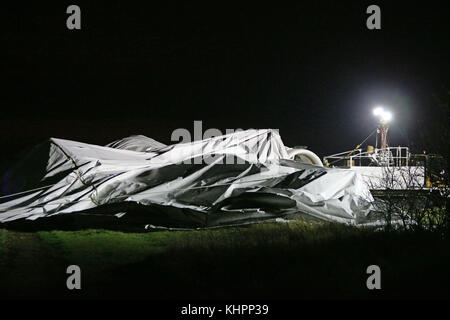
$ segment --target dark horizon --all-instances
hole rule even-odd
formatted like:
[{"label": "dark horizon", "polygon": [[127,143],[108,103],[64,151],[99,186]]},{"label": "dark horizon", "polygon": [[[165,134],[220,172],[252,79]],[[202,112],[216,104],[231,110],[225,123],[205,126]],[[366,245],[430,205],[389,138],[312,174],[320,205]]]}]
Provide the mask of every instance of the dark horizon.
[{"label": "dark horizon", "polygon": [[82,13],[82,30],[66,29],[66,7],[70,4],[20,6],[3,12],[2,22],[3,54],[2,67],[6,82],[0,125],[2,129],[1,142],[7,152],[15,153],[51,136],[97,144],[104,144],[132,134],[142,134],[168,144],[172,131],[177,128],[185,128],[193,132],[193,121],[202,119],[204,129],[269,128],[278,129],[286,146],[306,145],[321,157],[353,148],[375,128],[376,121],[370,112],[375,105],[381,104],[391,109],[394,115],[390,133],[391,145],[411,145],[418,119],[436,111],[432,96],[449,89],[449,52],[447,12],[444,3],[428,3],[420,8],[407,3],[387,4],[380,2],[382,30],[366,29],[366,7],[373,3],[303,3],[292,6],[193,4],[182,3],[162,6],[116,3],[103,6],[79,3]]}]

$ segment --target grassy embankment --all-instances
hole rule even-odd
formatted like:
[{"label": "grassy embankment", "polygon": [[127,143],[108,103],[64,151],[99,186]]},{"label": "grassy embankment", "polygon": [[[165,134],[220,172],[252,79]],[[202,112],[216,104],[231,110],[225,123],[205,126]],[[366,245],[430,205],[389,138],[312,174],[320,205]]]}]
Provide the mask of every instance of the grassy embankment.
[{"label": "grassy embankment", "polygon": [[[363,230],[341,225],[321,223],[292,222],[288,224],[267,223],[246,227],[196,231],[163,231],[143,233],[127,233],[103,230],[19,232],[11,230],[0,230],[0,296],[5,297],[72,298],[70,297],[167,298],[338,298],[409,297],[430,298],[449,297],[450,245],[437,234],[425,233],[391,232]],[[70,291],[65,288],[66,269],[69,264],[80,265],[82,272],[82,291]],[[366,290],[366,267],[372,264],[380,265],[382,273],[382,290],[377,292]]]}]

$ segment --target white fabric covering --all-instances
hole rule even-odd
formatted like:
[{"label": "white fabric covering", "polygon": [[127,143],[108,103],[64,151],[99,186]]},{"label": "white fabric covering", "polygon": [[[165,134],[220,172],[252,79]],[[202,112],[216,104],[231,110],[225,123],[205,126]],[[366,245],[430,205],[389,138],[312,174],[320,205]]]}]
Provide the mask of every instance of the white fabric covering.
[{"label": "white fabric covering", "polygon": [[30,172],[25,169],[33,167],[35,181],[27,181],[27,188],[55,184],[50,187],[0,204],[0,223],[20,219],[34,219],[61,214],[89,213],[92,209],[107,206],[132,203],[148,210],[148,224],[154,224],[154,211],[158,212],[157,226],[206,227],[254,222],[300,213],[318,219],[355,224],[367,222],[370,204],[373,200],[367,187],[358,173],[347,170],[325,168],[287,160],[288,152],[276,130],[265,129],[261,130],[248,130],[203,140],[166,146],[152,139],[142,136],[132,136],[104,146],[52,138],[37,151],[45,164],[41,166],[30,158],[11,169],[14,175],[4,180],[4,185],[13,185],[18,181],[25,181],[20,172]]}]

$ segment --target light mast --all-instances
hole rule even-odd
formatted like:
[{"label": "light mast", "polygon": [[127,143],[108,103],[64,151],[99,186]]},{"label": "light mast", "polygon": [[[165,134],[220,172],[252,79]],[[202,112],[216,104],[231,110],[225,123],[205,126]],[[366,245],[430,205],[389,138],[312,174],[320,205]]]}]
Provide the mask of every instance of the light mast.
[{"label": "light mast", "polygon": [[[378,107],[373,110],[373,114],[379,118],[378,126],[377,128],[376,145],[375,149],[377,154],[379,163],[382,165],[389,165],[390,161],[390,155],[388,147],[388,141],[387,136],[389,128],[388,123],[392,119],[392,115],[389,111],[385,111],[382,107]],[[378,150],[378,143],[380,140],[380,147]]]}]

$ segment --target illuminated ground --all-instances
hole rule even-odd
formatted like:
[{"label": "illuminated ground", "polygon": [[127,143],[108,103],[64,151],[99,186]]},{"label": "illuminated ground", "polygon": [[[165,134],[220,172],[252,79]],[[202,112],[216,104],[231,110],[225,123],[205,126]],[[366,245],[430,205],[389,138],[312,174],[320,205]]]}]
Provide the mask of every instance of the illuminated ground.
[{"label": "illuminated ground", "polygon": [[[372,298],[376,297],[401,298],[407,297],[434,298],[450,297],[449,290],[450,251],[448,244],[437,234],[420,234],[376,232],[331,224],[307,224],[300,221],[287,224],[266,223],[247,227],[200,231],[164,231],[140,233],[132,233],[95,229],[76,231],[38,231],[28,232],[0,229],[0,296],[11,298],[70,298],[74,297],[101,298],[115,297],[124,298],[276,298]],[[369,292],[366,287],[366,267],[372,264],[380,265],[382,272],[382,290],[378,292]],[[66,289],[66,267],[72,264],[80,265],[82,272],[82,290],[75,292]]]}]

